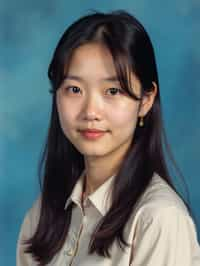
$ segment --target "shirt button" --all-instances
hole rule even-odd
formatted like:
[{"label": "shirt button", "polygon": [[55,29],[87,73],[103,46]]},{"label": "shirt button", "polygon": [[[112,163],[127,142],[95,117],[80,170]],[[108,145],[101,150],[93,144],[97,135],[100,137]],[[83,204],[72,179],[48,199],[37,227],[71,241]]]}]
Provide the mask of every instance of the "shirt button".
[{"label": "shirt button", "polygon": [[64,255],[72,256],[74,251],[72,250],[74,249],[68,249],[70,250],[65,250],[64,253]]}]

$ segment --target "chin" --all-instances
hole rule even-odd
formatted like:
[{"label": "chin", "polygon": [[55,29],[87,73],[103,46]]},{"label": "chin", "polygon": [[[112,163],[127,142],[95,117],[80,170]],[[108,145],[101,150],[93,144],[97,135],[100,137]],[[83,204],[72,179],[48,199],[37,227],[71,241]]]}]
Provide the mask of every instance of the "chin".
[{"label": "chin", "polygon": [[99,147],[93,147],[95,146],[94,142],[90,147],[89,147],[88,143],[86,148],[86,145],[76,146],[76,147],[80,153],[84,155],[85,156],[103,156],[110,152],[107,148],[102,147],[102,145],[99,145]]}]

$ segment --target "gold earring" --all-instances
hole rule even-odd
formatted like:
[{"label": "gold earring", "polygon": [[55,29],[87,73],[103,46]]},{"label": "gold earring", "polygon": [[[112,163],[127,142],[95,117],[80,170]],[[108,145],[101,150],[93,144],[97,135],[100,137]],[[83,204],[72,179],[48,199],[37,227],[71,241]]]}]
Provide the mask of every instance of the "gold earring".
[{"label": "gold earring", "polygon": [[143,117],[140,117],[139,126],[142,127],[144,126],[144,122]]}]

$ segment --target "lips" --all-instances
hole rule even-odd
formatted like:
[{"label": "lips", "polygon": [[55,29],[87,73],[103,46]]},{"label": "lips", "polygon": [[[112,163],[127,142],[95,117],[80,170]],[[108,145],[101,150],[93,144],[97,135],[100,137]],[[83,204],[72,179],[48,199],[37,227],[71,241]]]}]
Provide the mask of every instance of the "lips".
[{"label": "lips", "polygon": [[81,130],[81,132],[88,133],[102,133],[106,131],[95,129],[84,129],[86,130]]},{"label": "lips", "polygon": [[102,130],[96,129],[87,129],[85,130],[81,130],[80,132],[84,138],[88,139],[89,140],[94,140],[99,138],[103,136],[103,135],[107,132]]}]

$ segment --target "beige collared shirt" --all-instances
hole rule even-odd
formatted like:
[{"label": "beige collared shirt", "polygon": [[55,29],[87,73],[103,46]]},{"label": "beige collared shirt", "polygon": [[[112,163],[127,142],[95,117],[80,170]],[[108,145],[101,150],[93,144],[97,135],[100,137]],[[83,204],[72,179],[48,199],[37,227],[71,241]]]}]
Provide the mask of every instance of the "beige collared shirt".
[{"label": "beige collared shirt", "polygon": [[[138,202],[135,209],[127,223],[125,229],[125,240],[132,245],[123,252],[115,241],[111,249],[111,259],[100,257],[95,254],[88,255],[87,250],[91,234],[99,220],[105,215],[110,205],[110,191],[114,177],[113,175],[95,191],[84,200],[84,211],[81,205],[81,197],[83,185],[83,172],[73,190],[71,196],[66,200],[65,210],[69,205],[71,201],[75,204],[72,213],[72,219],[69,233],[63,247],[47,266],[130,266],[200,266],[200,246],[197,239],[197,232],[194,223],[181,199],[156,172],[154,174],[150,184],[145,192]],[[19,235],[17,246],[17,266],[33,266],[37,265],[29,254],[24,254],[22,249],[21,240],[32,235],[38,222],[40,205],[40,198],[38,198],[31,209],[26,213]]]}]

